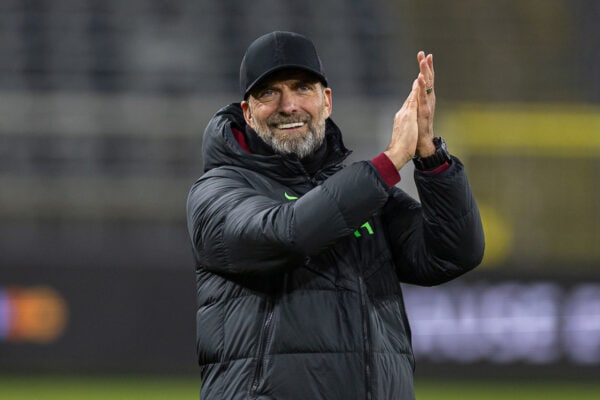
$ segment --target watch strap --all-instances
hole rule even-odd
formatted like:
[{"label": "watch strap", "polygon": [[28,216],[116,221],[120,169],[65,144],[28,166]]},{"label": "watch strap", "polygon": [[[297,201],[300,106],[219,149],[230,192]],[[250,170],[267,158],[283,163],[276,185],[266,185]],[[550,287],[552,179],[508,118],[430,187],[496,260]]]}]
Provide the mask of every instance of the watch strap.
[{"label": "watch strap", "polygon": [[433,140],[436,150],[431,156],[425,157],[414,156],[413,161],[415,168],[424,171],[429,171],[437,168],[447,162],[450,163],[452,159],[447,149],[445,141],[442,137],[434,137]]}]

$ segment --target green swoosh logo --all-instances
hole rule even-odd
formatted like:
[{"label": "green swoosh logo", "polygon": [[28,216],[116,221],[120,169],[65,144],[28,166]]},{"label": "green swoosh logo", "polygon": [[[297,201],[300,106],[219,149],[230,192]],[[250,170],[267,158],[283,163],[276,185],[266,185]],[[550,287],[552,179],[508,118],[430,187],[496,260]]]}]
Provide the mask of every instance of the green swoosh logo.
[{"label": "green swoosh logo", "polygon": [[299,198],[296,196],[290,195],[286,192],[285,191],[284,195],[286,199],[290,201],[296,200]]}]

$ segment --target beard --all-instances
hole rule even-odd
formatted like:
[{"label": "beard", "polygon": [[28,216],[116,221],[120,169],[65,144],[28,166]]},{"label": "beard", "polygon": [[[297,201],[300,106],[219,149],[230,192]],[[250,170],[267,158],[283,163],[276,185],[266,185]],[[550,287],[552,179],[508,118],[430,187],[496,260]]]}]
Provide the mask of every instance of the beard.
[{"label": "beard", "polygon": [[[323,111],[321,111],[314,120],[310,114],[303,112],[291,115],[281,114],[275,114],[271,116],[265,121],[260,121],[252,115],[255,122],[255,130],[259,137],[274,150],[277,154],[288,155],[294,154],[301,159],[314,153],[323,143],[325,136],[326,120],[323,116]],[[284,131],[276,134],[269,127],[276,126],[280,124],[294,123],[303,122],[307,128],[305,133],[292,132],[288,133]]]}]

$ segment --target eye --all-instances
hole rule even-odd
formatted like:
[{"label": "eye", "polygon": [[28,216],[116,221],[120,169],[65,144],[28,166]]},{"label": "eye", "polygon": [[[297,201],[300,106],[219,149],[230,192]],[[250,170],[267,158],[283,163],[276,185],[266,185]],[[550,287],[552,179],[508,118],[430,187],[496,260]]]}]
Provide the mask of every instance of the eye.
[{"label": "eye", "polygon": [[270,88],[267,88],[260,91],[257,98],[262,100],[266,100],[273,97],[275,95],[275,91],[274,90]]},{"label": "eye", "polygon": [[312,86],[310,84],[306,83],[301,83],[297,85],[297,90],[301,92],[307,92],[311,90],[312,88]]}]

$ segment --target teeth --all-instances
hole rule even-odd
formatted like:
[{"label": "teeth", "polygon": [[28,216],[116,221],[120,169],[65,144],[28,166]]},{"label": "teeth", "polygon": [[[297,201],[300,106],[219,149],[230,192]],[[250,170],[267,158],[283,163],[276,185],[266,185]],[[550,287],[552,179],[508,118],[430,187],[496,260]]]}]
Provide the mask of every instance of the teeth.
[{"label": "teeth", "polygon": [[299,127],[303,126],[305,124],[302,122],[294,122],[296,123],[292,123],[282,124],[278,125],[278,128],[281,129],[287,129]]}]

